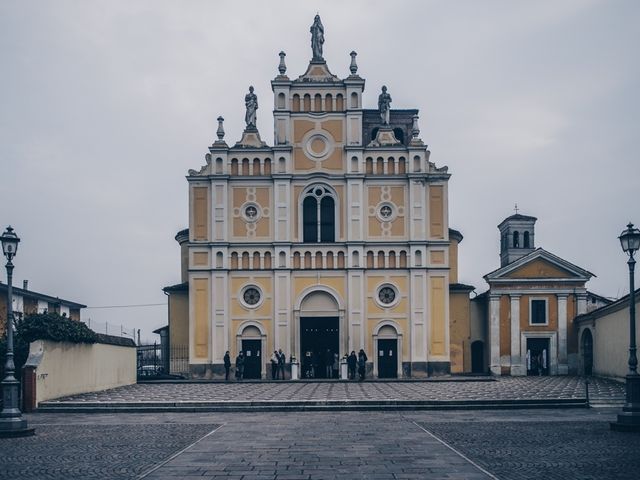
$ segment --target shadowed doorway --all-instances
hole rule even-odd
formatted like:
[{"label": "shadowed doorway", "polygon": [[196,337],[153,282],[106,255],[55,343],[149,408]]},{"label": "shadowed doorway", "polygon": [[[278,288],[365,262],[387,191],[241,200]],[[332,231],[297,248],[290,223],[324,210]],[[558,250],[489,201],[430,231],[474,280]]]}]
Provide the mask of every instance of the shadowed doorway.
[{"label": "shadowed doorway", "polygon": [[334,359],[334,355],[339,354],[338,350],[339,346],[339,317],[300,317],[300,332],[301,360],[302,374],[303,378],[332,378],[333,374],[327,375],[327,365],[333,370]]}]

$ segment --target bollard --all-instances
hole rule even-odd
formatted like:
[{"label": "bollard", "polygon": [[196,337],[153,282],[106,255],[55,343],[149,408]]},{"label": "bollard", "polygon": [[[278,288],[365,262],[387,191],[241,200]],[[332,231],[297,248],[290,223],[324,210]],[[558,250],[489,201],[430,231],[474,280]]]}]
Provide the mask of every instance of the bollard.
[{"label": "bollard", "polygon": [[590,407],[589,394],[589,383],[590,383],[588,379],[585,379],[585,385],[586,403],[588,408]]}]

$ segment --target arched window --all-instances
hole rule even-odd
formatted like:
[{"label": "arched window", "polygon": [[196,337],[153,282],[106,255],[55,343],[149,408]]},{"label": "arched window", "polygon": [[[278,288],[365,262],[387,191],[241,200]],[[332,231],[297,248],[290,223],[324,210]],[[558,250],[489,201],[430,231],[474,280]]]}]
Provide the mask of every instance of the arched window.
[{"label": "arched window", "polygon": [[309,242],[313,243],[324,242],[335,242],[335,201],[332,193],[325,187],[321,185],[313,185],[305,191],[302,205],[303,219],[303,242]]},{"label": "arched window", "polygon": [[254,252],[253,256],[253,260],[252,269],[259,269],[261,268],[260,261],[260,253],[258,252]]},{"label": "arched window", "polygon": [[249,269],[250,267],[249,263],[250,259],[249,254],[248,252],[243,252],[242,255],[242,268],[245,269]]},{"label": "arched window", "polygon": [[520,244],[519,239],[519,233],[518,231],[514,231],[513,236],[513,248],[519,248]]},{"label": "arched window", "polygon": [[279,109],[284,109],[285,107],[286,102],[286,98],[284,93],[279,93],[278,96],[277,105]]},{"label": "arched window", "polygon": [[315,256],[315,267],[316,269],[320,269],[324,268],[323,263],[323,259],[322,252],[318,251]]},{"label": "arched window", "polygon": [[299,112],[300,110],[300,97],[298,94],[294,94],[293,96],[292,107],[292,111],[295,112]]},{"label": "arched window", "polygon": [[374,255],[373,251],[367,251],[367,254],[366,259],[367,257],[366,266],[368,268],[374,268]]},{"label": "arched window", "polygon": [[396,173],[395,170],[395,161],[393,157],[389,157],[387,161],[387,173],[391,175]]},{"label": "arched window", "polygon": [[293,259],[293,267],[294,269],[298,269],[301,268],[301,262],[300,253],[298,252],[294,252]]},{"label": "arched window", "polygon": [[406,165],[404,157],[400,157],[398,161],[398,165],[397,172],[398,174],[402,174],[406,173]]},{"label": "arched window", "polygon": [[377,264],[378,262],[377,268],[381,268],[380,269],[387,267],[385,265],[385,255],[383,251],[379,251],[377,257]]},{"label": "arched window", "polygon": [[245,158],[242,161],[242,175],[249,175],[249,159]]},{"label": "arched window", "polygon": [[333,269],[334,267],[334,257],[333,252],[329,251],[326,256],[326,268],[329,269]]},{"label": "arched window", "polygon": [[325,110],[329,112],[333,111],[333,98],[331,94],[327,94],[325,97]]},{"label": "arched window", "polygon": [[231,263],[230,268],[233,269],[238,269],[238,253],[236,252],[232,252],[231,255]]},{"label": "arched window", "polygon": [[345,257],[344,252],[340,252],[342,251],[338,252],[337,257],[338,268],[340,269],[344,269],[345,267]]},{"label": "arched window", "polygon": [[279,264],[278,266],[283,268],[286,267],[286,256],[285,252],[280,252],[279,255]]},{"label": "arched window", "polygon": [[396,268],[396,257],[395,250],[394,252],[393,250],[389,252],[389,255],[388,260],[389,260],[388,264],[388,268]]},{"label": "arched window", "polygon": [[314,111],[319,112],[323,111],[322,104],[322,97],[320,94],[316,94],[314,97]]},{"label": "arched window", "polygon": [[303,98],[303,111],[307,112],[311,111],[311,98],[310,94],[305,94]]},{"label": "arched window", "polygon": [[269,252],[265,252],[264,257],[264,264],[263,268],[266,269],[271,269],[272,267],[272,262],[271,253]]},{"label": "arched window", "polygon": [[231,175],[238,175],[239,173],[238,164],[238,160],[234,158],[231,162]]},{"label": "arched window", "polygon": [[525,231],[523,234],[523,248],[530,248],[530,236],[528,231]]},{"label": "arched window", "polygon": [[269,176],[267,175],[271,175],[271,161],[268,157],[264,162],[264,175]]},{"label": "arched window", "polygon": [[253,161],[253,167],[251,175],[260,176],[261,172],[260,171],[260,160],[257,158],[256,157]]},{"label": "arched window", "polygon": [[400,268],[406,268],[407,266],[407,255],[406,251],[402,250],[401,252],[400,250],[400,259],[399,264]]},{"label": "arched window", "polygon": [[358,108],[359,104],[358,94],[355,92],[354,91],[351,95],[351,108]]},{"label": "arched window", "polygon": [[336,97],[336,111],[343,111],[344,109],[344,100],[342,94],[337,94]]}]

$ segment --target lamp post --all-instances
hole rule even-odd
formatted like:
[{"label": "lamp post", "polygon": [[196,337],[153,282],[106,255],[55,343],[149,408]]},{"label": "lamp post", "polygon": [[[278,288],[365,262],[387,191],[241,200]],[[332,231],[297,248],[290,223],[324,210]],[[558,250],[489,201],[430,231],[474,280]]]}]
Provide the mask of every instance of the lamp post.
[{"label": "lamp post", "polygon": [[622,232],[619,238],[623,251],[629,255],[628,261],[630,290],[629,297],[629,332],[630,337],[629,342],[629,357],[628,361],[629,371],[626,377],[626,401],[621,413],[618,414],[617,421],[610,424],[611,429],[619,431],[640,431],[640,376],[637,370],[638,363],[636,351],[635,300],[634,272],[635,264],[634,253],[640,249],[640,230],[634,227],[633,223],[629,223],[626,230]]},{"label": "lamp post", "polygon": [[28,427],[27,422],[22,416],[19,406],[19,384],[14,375],[15,369],[13,347],[13,320],[12,275],[14,266],[12,260],[16,253],[20,241],[10,225],[0,237],[3,253],[7,260],[6,266],[8,283],[7,294],[7,309],[6,332],[7,341],[6,356],[4,367],[5,377],[1,382],[3,394],[3,408],[0,414],[0,437],[15,437],[33,435],[34,429]]}]

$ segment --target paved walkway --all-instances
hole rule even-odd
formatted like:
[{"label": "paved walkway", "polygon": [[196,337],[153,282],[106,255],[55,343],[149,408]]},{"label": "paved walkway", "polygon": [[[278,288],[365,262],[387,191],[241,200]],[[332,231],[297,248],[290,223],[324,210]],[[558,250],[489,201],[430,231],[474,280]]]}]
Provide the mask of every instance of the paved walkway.
[{"label": "paved walkway", "polygon": [[[89,407],[112,406],[117,407],[132,406],[216,406],[251,405],[256,406],[291,405],[390,404],[403,402],[407,405],[432,402],[495,402],[585,400],[585,378],[564,376],[550,377],[504,377],[488,381],[457,381],[452,376],[452,381],[399,382],[316,382],[220,383],[144,383],[98,392],[71,396],[43,403],[41,407]],[[610,405],[622,402],[624,395],[624,384],[603,379],[592,378],[589,385],[590,397]]]},{"label": "paved walkway", "polygon": [[316,479],[433,480],[478,480],[482,479],[521,480],[534,478],[554,480],[635,480],[640,469],[640,434],[610,431],[608,422],[614,420],[616,411],[609,409],[571,410],[462,411],[444,412],[253,412],[249,413],[71,414],[36,413],[26,416],[36,431],[34,438],[0,439],[0,479],[49,480],[90,479],[204,480],[312,480]]}]

